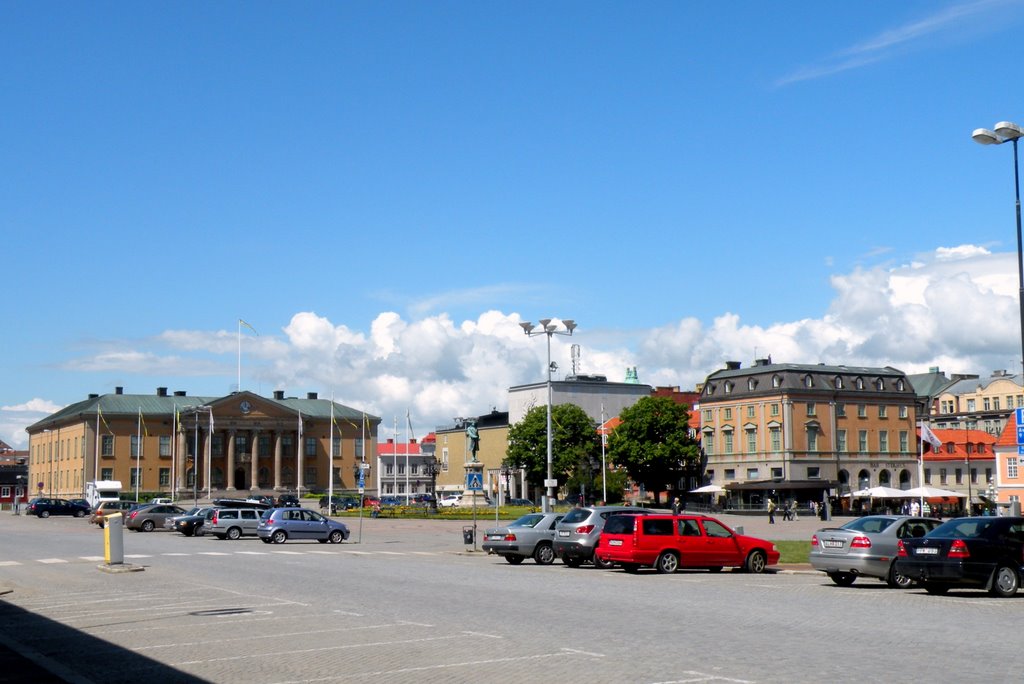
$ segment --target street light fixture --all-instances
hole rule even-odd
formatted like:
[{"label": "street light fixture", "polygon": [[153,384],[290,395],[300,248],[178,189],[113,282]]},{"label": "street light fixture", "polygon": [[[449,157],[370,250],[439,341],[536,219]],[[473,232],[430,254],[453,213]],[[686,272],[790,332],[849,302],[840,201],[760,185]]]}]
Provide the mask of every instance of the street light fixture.
[{"label": "street light fixture", "polygon": [[539,319],[541,329],[537,330],[533,323],[526,321],[519,324],[523,329],[525,334],[529,337],[545,335],[547,339],[547,373],[546,386],[547,392],[546,435],[547,448],[546,459],[547,470],[544,484],[546,491],[542,509],[546,513],[552,512],[552,506],[551,502],[554,497],[554,489],[557,483],[553,478],[552,469],[552,431],[551,427],[552,395],[552,389],[551,374],[553,369],[551,359],[551,339],[554,334],[571,336],[578,325],[571,319],[561,320],[565,330],[559,330],[558,324],[553,324],[551,319]]},{"label": "street light fixture", "polygon": [[1018,151],[1018,141],[1024,134],[1024,129],[1012,122],[1004,121],[995,124],[994,131],[982,128],[973,130],[972,137],[977,143],[985,145],[998,145],[1008,142],[1012,142],[1013,148],[1015,191],[1017,243],[1021,337],[1021,352],[1022,372],[1024,372],[1024,245],[1022,241],[1021,214]]}]

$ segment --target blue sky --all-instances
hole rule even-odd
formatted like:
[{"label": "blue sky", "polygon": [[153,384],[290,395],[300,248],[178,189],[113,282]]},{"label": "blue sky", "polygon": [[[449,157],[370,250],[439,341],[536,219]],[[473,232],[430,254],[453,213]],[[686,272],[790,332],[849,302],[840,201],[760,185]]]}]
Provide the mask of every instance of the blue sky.
[{"label": "blue sky", "polygon": [[2,175],[0,206],[5,248],[4,353],[0,362],[0,439],[23,447],[25,425],[92,392],[151,393],[158,385],[204,395],[226,394],[237,386],[237,319],[254,326],[243,338],[243,389],[329,396],[388,418],[409,411],[420,434],[451,417],[502,409],[507,386],[543,379],[544,344],[523,336],[517,321],[562,316],[580,323],[573,340],[554,340],[561,374],[569,368],[568,342],[581,345],[581,371],[620,380],[634,364],[643,382],[691,387],[727,360],[888,364],[912,373],[937,365],[947,372],[1019,371],[1012,151],[976,145],[969,133],[1002,120],[1024,121],[1011,63],[1019,61],[1024,2],[989,0],[973,2],[493,3],[60,3],[0,3]]}]

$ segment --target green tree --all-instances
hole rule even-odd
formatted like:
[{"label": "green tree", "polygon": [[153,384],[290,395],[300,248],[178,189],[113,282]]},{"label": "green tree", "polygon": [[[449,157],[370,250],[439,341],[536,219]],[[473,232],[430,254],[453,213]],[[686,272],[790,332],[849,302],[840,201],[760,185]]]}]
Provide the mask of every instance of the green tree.
[{"label": "green tree", "polygon": [[[552,476],[558,480],[560,485],[564,484],[572,473],[576,472],[581,462],[596,455],[599,463],[600,451],[600,442],[595,425],[581,408],[571,403],[552,406]],[[533,487],[543,489],[543,483],[547,475],[546,406],[539,406],[529,410],[523,419],[509,428],[507,454],[504,463],[510,467],[518,467],[525,469],[527,482]]]},{"label": "green tree", "polygon": [[653,492],[655,505],[660,504],[660,493],[676,486],[678,480],[700,464],[699,444],[688,435],[688,407],[677,403],[666,397],[645,397],[620,412],[621,424],[609,435],[608,456],[617,465],[625,469],[635,481],[643,484],[649,492]]}]

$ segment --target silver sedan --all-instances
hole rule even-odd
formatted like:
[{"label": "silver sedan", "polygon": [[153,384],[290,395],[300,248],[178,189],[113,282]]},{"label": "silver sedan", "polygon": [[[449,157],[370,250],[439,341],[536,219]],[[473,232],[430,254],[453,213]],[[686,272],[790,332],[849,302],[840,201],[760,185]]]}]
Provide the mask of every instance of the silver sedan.
[{"label": "silver sedan", "polygon": [[546,565],[553,563],[555,557],[553,546],[556,524],[563,518],[562,514],[550,513],[531,513],[523,516],[505,527],[486,529],[482,548],[485,552],[503,556],[508,563],[516,565],[531,557],[539,564]]},{"label": "silver sedan", "polygon": [[923,536],[940,524],[941,520],[920,517],[889,515],[873,515],[854,519],[841,527],[820,529],[812,537],[809,559],[813,568],[826,573],[833,582],[840,586],[851,586],[859,575],[885,580],[890,587],[907,588],[914,581],[896,572],[895,565],[899,539]]}]

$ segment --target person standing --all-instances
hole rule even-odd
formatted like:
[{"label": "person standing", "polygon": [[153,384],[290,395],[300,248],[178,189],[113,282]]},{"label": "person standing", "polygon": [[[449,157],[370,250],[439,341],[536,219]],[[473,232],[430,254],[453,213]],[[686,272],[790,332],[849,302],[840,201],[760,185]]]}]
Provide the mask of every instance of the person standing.
[{"label": "person standing", "polygon": [[769,520],[769,524],[775,524],[775,515],[776,505],[774,501],[770,497],[768,500],[767,507]]},{"label": "person standing", "polygon": [[682,509],[679,496],[674,498],[672,506],[672,515],[678,515]]}]

